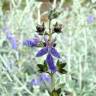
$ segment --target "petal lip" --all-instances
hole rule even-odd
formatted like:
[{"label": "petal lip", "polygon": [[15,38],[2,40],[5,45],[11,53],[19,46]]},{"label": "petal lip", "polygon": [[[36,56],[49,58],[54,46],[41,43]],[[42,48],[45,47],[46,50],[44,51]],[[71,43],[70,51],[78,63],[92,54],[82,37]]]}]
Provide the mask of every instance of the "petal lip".
[{"label": "petal lip", "polygon": [[32,39],[28,39],[24,41],[23,40],[23,45],[25,45],[29,47],[32,47],[37,46],[37,42],[36,42]]},{"label": "petal lip", "polygon": [[39,57],[44,55],[48,52],[48,48],[46,47],[43,48],[39,51],[38,52],[36,55],[36,57]]},{"label": "petal lip", "polygon": [[59,58],[60,58],[60,55],[55,48],[52,47],[51,50],[51,54],[56,57]]},{"label": "petal lip", "polygon": [[52,54],[48,54],[46,59],[46,63],[49,65],[49,69],[53,72],[56,72],[56,66],[54,65],[54,61],[52,56],[50,55]]}]

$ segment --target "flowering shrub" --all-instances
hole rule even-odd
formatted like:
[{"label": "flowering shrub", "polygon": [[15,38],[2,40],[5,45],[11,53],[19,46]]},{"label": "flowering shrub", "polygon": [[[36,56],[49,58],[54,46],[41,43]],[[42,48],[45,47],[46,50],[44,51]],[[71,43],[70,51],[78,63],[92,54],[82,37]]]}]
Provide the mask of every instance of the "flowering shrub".
[{"label": "flowering shrub", "polygon": [[0,3],[0,96],[57,96],[96,96],[96,71],[95,73],[96,67],[96,42],[95,44],[96,38],[96,21],[95,23],[96,15],[95,0],[89,0],[91,1],[83,0],[28,0],[1,0]]}]

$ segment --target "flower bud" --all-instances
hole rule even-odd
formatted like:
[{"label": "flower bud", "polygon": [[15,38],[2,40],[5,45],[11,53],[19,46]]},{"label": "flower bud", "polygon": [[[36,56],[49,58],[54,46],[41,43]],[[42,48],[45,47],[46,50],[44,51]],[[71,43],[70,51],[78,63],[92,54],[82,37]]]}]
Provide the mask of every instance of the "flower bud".
[{"label": "flower bud", "polygon": [[36,27],[37,31],[36,31],[39,35],[43,35],[43,34],[45,30],[45,28],[44,23],[41,25],[37,25]]},{"label": "flower bud", "polygon": [[62,25],[57,23],[56,21],[56,25],[55,23],[53,31],[55,33],[61,33],[62,31],[61,32],[62,26]]},{"label": "flower bud", "polygon": [[55,44],[54,42],[53,47],[56,47],[56,43]]}]

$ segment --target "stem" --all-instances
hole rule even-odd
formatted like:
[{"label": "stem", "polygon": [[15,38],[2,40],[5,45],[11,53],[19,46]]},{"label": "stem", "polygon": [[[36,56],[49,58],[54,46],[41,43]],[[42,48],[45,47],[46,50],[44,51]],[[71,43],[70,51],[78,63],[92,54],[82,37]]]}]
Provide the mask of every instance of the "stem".
[{"label": "stem", "polygon": [[[52,34],[51,23],[52,19],[51,18],[52,13],[50,13],[50,14],[49,18],[50,16],[49,21],[49,35],[48,33],[49,38],[49,42],[51,42],[52,38]],[[54,84],[55,86],[54,81],[54,73],[52,72],[48,74],[51,76],[51,90],[50,88],[51,92],[49,93],[50,95],[51,96],[52,96],[52,92],[54,88]]]},{"label": "stem", "polygon": [[50,42],[52,37],[51,26],[51,19],[49,19],[49,40]]},{"label": "stem", "polygon": [[55,9],[56,8],[56,4],[57,0],[54,0],[52,8]]},{"label": "stem", "polygon": [[51,72],[51,93],[54,88],[54,79],[53,75],[54,77],[54,73]]},{"label": "stem", "polygon": [[38,6],[38,24],[40,24],[41,23],[41,19],[40,8],[42,4],[41,2]]},{"label": "stem", "polygon": [[49,19],[49,33],[51,30],[51,19]]}]

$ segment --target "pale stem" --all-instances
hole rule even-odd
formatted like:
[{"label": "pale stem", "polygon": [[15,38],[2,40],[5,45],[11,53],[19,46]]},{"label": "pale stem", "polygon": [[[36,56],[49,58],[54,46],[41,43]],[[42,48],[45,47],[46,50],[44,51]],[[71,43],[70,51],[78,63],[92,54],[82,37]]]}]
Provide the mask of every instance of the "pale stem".
[{"label": "pale stem", "polygon": [[70,28],[69,35],[69,42],[68,55],[68,64],[67,62],[68,66],[68,75],[70,81],[71,79],[71,74],[70,76],[71,68],[71,56],[72,44],[72,33]]},{"label": "pale stem", "polygon": [[54,88],[54,73],[51,73],[51,92]]},{"label": "pale stem", "polygon": [[83,55],[79,56],[79,86],[81,90],[82,88],[82,56]]},{"label": "pale stem", "polygon": [[41,2],[38,6],[38,24],[41,24],[41,19],[40,8],[42,4]]},{"label": "pale stem", "polygon": [[61,0],[59,6],[60,9],[63,5],[64,1],[65,0]]},{"label": "pale stem", "polygon": [[84,59],[85,65],[84,70],[85,72],[88,68],[88,64],[87,61],[88,55],[87,57],[88,52],[87,49],[88,51],[87,40],[87,36],[86,32],[87,34],[87,30],[83,32],[84,36],[84,42],[85,46],[84,49],[85,61]]},{"label": "pale stem", "polygon": [[[21,0],[18,0],[18,2],[14,0],[10,0],[12,2],[14,8],[19,7],[21,3]],[[15,2],[17,2],[15,3]],[[17,3],[17,4],[16,4]]]},{"label": "pale stem", "polygon": [[52,8],[55,9],[56,8],[56,4],[57,0],[54,0]]}]

